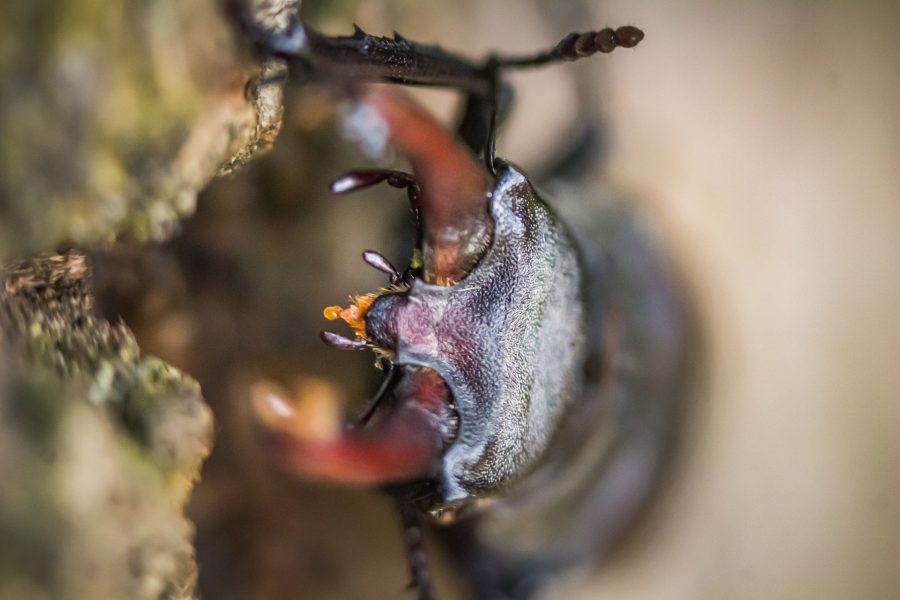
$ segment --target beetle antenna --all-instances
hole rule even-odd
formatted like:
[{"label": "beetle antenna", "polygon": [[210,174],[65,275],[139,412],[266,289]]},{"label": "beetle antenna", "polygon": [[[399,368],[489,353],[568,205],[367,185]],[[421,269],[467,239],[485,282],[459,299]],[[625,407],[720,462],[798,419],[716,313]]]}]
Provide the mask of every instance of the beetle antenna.
[{"label": "beetle antenna", "polygon": [[389,275],[391,284],[396,284],[400,282],[401,276],[399,272],[387,258],[378,252],[373,250],[367,250],[362,253],[363,260],[370,266],[380,271]]},{"label": "beetle antenna", "polygon": [[368,347],[368,342],[360,339],[351,339],[329,331],[322,331],[320,334],[320,338],[327,344],[333,347],[344,350],[362,350]]},{"label": "beetle antenna", "polygon": [[487,104],[488,115],[487,134],[485,141],[483,156],[486,169],[491,176],[496,178],[497,173],[495,164],[496,142],[497,131],[499,127],[500,97],[501,83],[499,69],[500,64],[495,56],[491,56],[486,63],[485,71],[490,81],[490,89]]},{"label": "beetle antenna", "polygon": [[547,51],[532,55],[522,56],[499,57],[495,58],[499,67],[506,68],[528,68],[541,66],[555,62],[572,61],[591,56],[597,53],[610,53],[618,47],[627,48],[634,48],[645,36],[641,29],[629,25],[614,29],[607,27],[600,30],[583,33],[571,33],[566,36],[553,48]]},{"label": "beetle antenna", "polygon": [[416,591],[418,600],[435,600],[428,571],[426,553],[421,529],[415,508],[408,502],[398,498],[397,504],[403,530],[403,540],[407,553],[411,575],[411,579],[408,589]]},{"label": "beetle antenna", "polygon": [[[355,25],[351,36],[327,36],[295,18],[287,28],[279,32],[268,30],[254,20],[248,0],[222,0],[227,13],[261,53],[289,60],[299,59],[311,66],[338,74],[349,67],[355,81],[373,81],[451,87],[482,96],[492,93],[493,81],[488,71],[465,57],[436,46],[413,42],[397,34],[391,38],[370,35]],[[569,34],[550,50],[531,55],[496,57],[497,65],[502,68],[530,68],[563,61],[572,61],[598,53],[609,53],[619,47],[634,48],[644,37],[643,30],[629,25],[614,29],[607,27],[597,31]]]},{"label": "beetle antenna", "polygon": [[381,401],[398,373],[393,362],[386,360],[386,372],[379,387],[375,393],[365,404],[356,419],[356,426],[365,426],[374,414]]}]

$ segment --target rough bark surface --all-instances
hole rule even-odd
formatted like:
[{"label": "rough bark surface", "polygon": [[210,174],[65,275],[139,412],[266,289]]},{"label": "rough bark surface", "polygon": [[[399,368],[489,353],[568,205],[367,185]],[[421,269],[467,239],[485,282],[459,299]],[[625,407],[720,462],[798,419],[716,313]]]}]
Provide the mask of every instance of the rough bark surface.
[{"label": "rough bark surface", "polygon": [[192,598],[196,575],[192,544],[192,527],[181,510],[211,443],[211,414],[201,398],[198,383],[160,360],[142,355],[130,331],[122,323],[112,324],[93,316],[86,257],[75,251],[64,254],[49,254],[8,266],[2,272],[0,301],[0,482],[0,598]]},{"label": "rough bark surface", "polygon": [[[16,2],[6,8],[0,26],[0,75],[4,81],[0,94],[0,259],[48,249],[62,242],[98,245],[126,231],[141,240],[166,240],[177,228],[180,219],[193,213],[197,194],[215,174],[229,172],[272,143],[281,123],[283,83],[276,77],[283,66],[273,61],[258,67],[241,59],[243,49],[217,1],[181,2],[126,2],[122,0],[41,0],[34,2]],[[293,0],[259,0],[258,19],[275,28],[297,9]]]},{"label": "rough bark surface", "polygon": [[[183,510],[212,442],[212,419],[197,382],[162,360],[144,355],[124,322],[111,323],[95,315],[90,268],[83,250],[103,248],[123,235],[138,241],[163,241],[178,230],[180,220],[194,212],[196,194],[215,176],[230,172],[273,143],[282,121],[282,63],[252,64],[216,0],[133,2],[118,0],[42,0],[8,5],[0,22],[0,230],[0,599],[75,598],[183,599],[195,597],[194,526]],[[284,24],[298,6],[294,0],[256,1],[257,19],[273,28]],[[55,252],[60,246],[80,249]]]}]

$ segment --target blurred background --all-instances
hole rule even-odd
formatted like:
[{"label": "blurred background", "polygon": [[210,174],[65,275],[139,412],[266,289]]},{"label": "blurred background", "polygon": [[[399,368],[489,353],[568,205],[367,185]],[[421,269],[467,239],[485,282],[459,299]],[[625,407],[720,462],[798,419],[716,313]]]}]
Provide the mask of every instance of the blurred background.
[{"label": "blurred background", "polygon": [[[872,598],[900,598],[900,248],[900,6],[895,2],[671,2],[491,0],[305,2],[301,13],[326,33],[350,34],[353,21],[375,35],[393,32],[479,57],[491,50],[527,52],[552,46],[567,32],[633,23],[647,34],[638,48],[514,76],[517,104],[499,140],[498,154],[536,173],[568,149],[580,130],[592,125],[602,132],[593,165],[577,182],[587,203],[597,186],[616,189],[654,229],[672,258],[696,323],[694,382],[681,442],[662,491],[632,533],[603,569],[565,579],[546,592],[546,598]],[[380,188],[337,199],[327,194],[327,183],[344,170],[370,164],[340,133],[329,97],[314,88],[288,87],[282,131],[272,151],[233,175],[213,180],[170,242],[147,245],[128,238],[91,257],[99,306],[112,319],[123,318],[145,353],[160,357],[196,378],[215,417],[215,443],[187,509],[196,526],[200,594],[206,598],[400,598],[408,579],[392,502],[377,493],[299,481],[279,468],[259,447],[249,403],[250,387],[262,379],[277,381],[299,398],[332,397],[350,407],[367,397],[378,379],[369,357],[326,348],[318,339],[322,307],[382,285],[382,278],[358,259],[361,249],[376,248],[395,258],[391,241],[408,225],[404,194]],[[462,595],[440,547],[431,545],[440,597]],[[456,97],[446,92],[420,92],[420,98],[444,120],[452,122]]]}]

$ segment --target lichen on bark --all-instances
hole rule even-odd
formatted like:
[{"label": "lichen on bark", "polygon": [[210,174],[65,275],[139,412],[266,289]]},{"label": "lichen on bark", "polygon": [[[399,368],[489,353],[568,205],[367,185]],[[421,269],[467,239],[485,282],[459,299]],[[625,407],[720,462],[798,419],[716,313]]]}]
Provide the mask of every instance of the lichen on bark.
[{"label": "lichen on bark", "polygon": [[[194,209],[196,195],[215,176],[231,172],[272,144],[281,124],[285,65],[281,61],[252,61],[218,1],[37,0],[6,5],[0,24],[0,287],[0,600],[70,598],[186,599],[196,597],[193,528],[183,509],[211,443],[212,419],[196,381],[161,360],[144,355],[124,322],[110,323],[94,314],[89,267],[82,249],[53,253],[59,246],[97,250],[124,234],[138,242],[167,240]],[[283,27],[298,9],[298,0],[252,0],[256,18],[269,27]]]},{"label": "lichen on bark", "polygon": [[[217,0],[132,2],[121,0],[40,0],[8,4],[0,21],[0,227],[0,260],[49,249],[64,241],[97,246],[126,231],[140,240],[164,240],[177,230],[179,220],[194,212],[196,194],[217,174],[229,172],[272,143],[281,123],[283,81],[270,75],[284,66],[272,60],[257,66],[243,59],[242,45]],[[258,18],[271,27],[282,25],[298,9],[295,0],[257,0]],[[262,68],[267,77],[256,76]]]},{"label": "lichen on bark", "polygon": [[125,324],[111,324],[93,315],[87,262],[82,254],[72,251],[65,254],[50,254],[9,265],[0,276],[0,497],[0,598],[91,598],[192,599],[196,576],[190,523],[182,514],[183,505],[211,443],[211,417],[196,382],[158,359],[143,355]]}]

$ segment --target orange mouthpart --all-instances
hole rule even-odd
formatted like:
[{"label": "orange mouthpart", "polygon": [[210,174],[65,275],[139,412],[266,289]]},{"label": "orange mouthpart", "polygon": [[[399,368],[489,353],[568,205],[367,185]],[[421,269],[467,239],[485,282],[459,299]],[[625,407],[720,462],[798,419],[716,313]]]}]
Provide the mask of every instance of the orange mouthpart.
[{"label": "orange mouthpart", "polygon": [[350,305],[346,308],[337,305],[326,307],[323,311],[323,316],[329,320],[335,320],[340,319],[347,323],[354,331],[357,337],[362,338],[366,338],[365,329],[365,314],[370,307],[372,303],[378,295],[377,293],[369,293],[362,295],[355,295],[350,298]]}]

